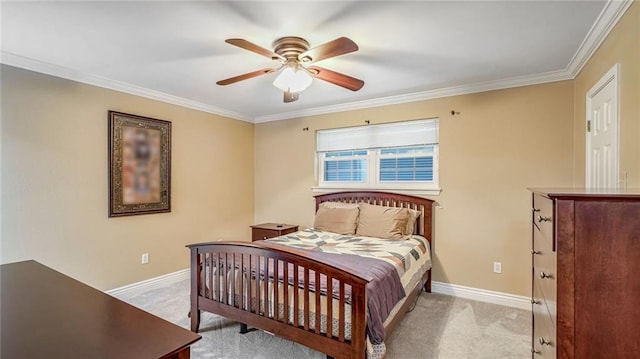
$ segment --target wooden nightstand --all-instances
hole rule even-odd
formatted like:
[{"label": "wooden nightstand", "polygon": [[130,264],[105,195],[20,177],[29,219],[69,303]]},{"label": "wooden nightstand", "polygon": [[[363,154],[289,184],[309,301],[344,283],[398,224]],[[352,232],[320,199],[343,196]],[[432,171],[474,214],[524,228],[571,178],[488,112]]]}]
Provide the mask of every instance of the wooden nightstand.
[{"label": "wooden nightstand", "polygon": [[298,231],[298,226],[294,225],[275,223],[262,223],[264,224],[253,225],[251,226],[252,230],[252,241],[254,241],[266,239],[284,235]]}]

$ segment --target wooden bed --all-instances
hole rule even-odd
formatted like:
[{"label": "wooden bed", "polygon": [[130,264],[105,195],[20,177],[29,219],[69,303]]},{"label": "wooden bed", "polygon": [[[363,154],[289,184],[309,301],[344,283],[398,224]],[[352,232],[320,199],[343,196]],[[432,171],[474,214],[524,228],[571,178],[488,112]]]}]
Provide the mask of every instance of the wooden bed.
[{"label": "wooden bed", "polygon": [[[368,281],[352,273],[349,268],[335,264],[331,265],[300,255],[294,250],[283,250],[255,242],[210,242],[188,245],[191,252],[191,331],[198,333],[202,309],[241,323],[241,333],[247,333],[247,325],[258,328],[317,350],[335,358],[366,358],[366,286]],[[428,199],[384,192],[368,192],[360,191],[325,194],[316,196],[316,212],[321,203],[327,201],[354,203],[364,202],[375,205],[416,209],[423,213],[416,222],[414,232],[432,242],[432,201]],[[384,330],[388,336],[401,320],[423,287],[429,293],[431,288],[431,269],[424,273],[420,282],[406,297],[396,315],[385,325]],[[309,286],[309,277],[317,283],[324,279],[328,287],[327,293],[333,293],[333,300],[328,300],[325,295],[315,295],[313,288]],[[321,297],[325,297],[323,305],[327,307],[325,323],[321,325],[320,311],[312,308],[321,308]],[[277,283],[299,283],[298,290],[294,290],[292,285],[282,285]],[[277,310],[279,306],[293,309],[291,313],[303,313],[298,315],[291,314],[289,310]],[[347,289],[351,289],[350,305],[346,299]],[[346,334],[347,322],[350,322],[350,337]],[[269,277],[260,274],[269,273]]]}]

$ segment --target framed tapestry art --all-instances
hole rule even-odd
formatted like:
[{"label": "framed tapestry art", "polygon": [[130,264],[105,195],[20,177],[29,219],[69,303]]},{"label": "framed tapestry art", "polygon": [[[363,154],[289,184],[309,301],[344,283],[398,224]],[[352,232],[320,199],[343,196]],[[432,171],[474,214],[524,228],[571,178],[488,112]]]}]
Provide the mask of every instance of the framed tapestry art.
[{"label": "framed tapestry art", "polygon": [[109,217],[124,216],[166,212],[170,212],[171,134],[171,122],[112,111],[108,111],[109,150]]}]

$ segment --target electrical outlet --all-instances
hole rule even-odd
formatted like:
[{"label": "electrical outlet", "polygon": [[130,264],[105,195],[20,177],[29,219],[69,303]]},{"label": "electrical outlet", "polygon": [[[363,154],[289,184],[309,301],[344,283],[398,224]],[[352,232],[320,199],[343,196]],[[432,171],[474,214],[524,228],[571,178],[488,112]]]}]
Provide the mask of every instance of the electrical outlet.
[{"label": "electrical outlet", "polygon": [[502,273],[502,263],[500,262],[493,262],[493,272],[498,274]]},{"label": "electrical outlet", "polygon": [[141,257],[141,263],[144,264],[148,264],[149,262],[149,253],[143,253]]}]

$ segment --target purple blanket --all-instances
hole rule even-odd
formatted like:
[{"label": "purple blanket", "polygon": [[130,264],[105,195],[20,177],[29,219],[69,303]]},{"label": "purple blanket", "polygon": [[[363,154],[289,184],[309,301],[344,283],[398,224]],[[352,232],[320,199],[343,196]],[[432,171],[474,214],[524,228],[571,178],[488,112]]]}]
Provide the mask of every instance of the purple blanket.
[{"label": "purple blanket", "polygon": [[[259,241],[254,243],[300,254],[327,264],[350,268],[350,272],[370,282],[366,285],[367,305],[367,333],[373,344],[380,344],[384,342],[385,336],[384,322],[395,305],[406,295],[397,271],[393,265],[379,259],[349,254],[342,254],[328,253],[298,249],[293,249],[284,245]],[[320,285],[321,292],[326,294],[327,288],[324,279]],[[333,295],[337,295],[337,285],[333,285],[334,291]],[[345,293],[350,304],[350,293]],[[314,281],[315,275],[310,274],[310,279]],[[289,280],[291,285],[293,278],[291,274]],[[310,283],[310,287],[315,288],[314,283]]]}]

